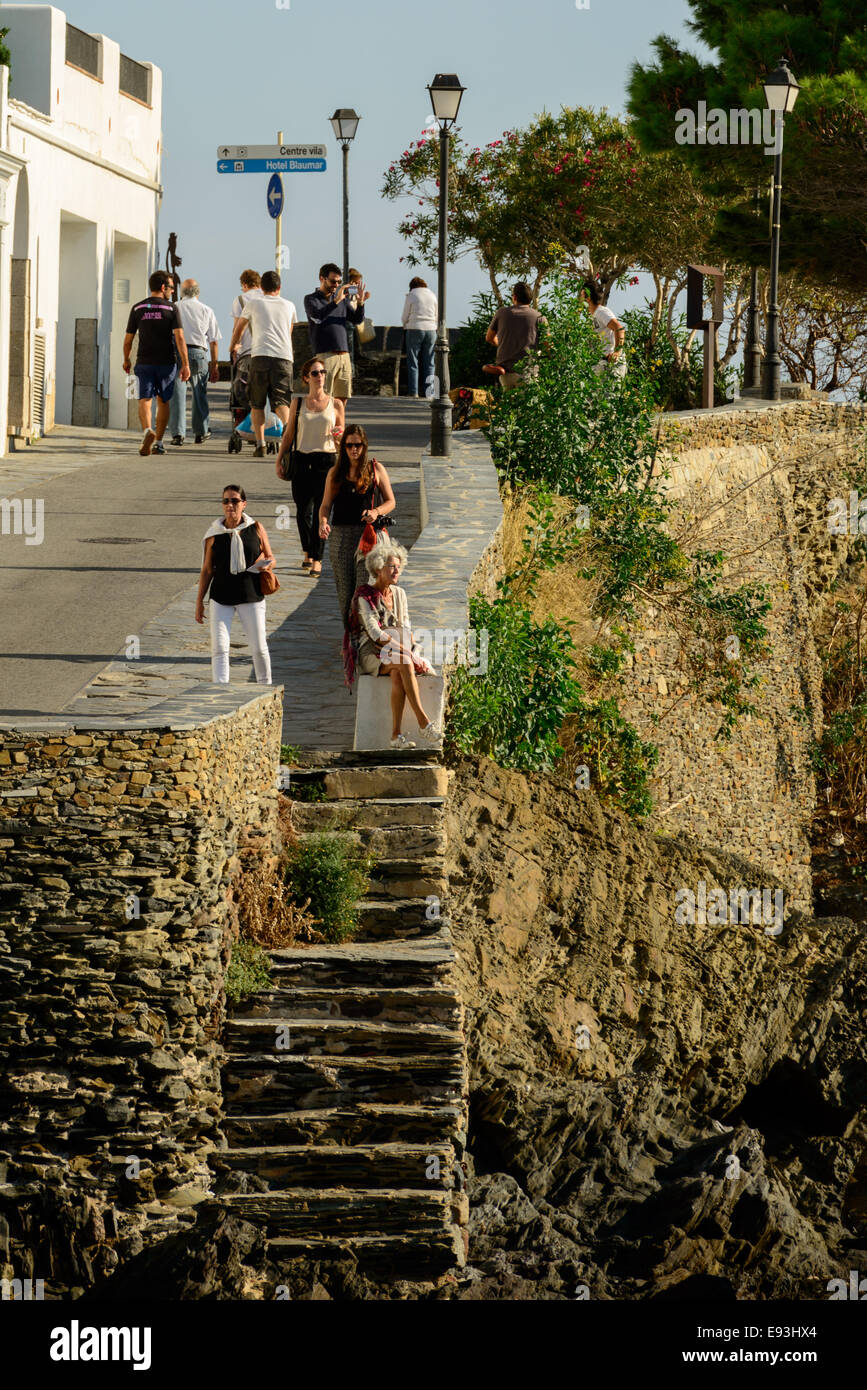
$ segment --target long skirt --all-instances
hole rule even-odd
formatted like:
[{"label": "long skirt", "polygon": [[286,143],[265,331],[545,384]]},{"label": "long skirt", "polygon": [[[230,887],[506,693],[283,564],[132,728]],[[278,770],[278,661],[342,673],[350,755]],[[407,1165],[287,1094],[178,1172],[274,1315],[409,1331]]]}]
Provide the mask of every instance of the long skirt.
[{"label": "long skirt", "polygon": [[355,553],[365,528],[364,524],[354,525],[334,525],[329,537],[329,555],[337,592],[337,596],[344,628],[348,626],[350,606],[354,592],[359,585],[367,583],[369,579],[364,560],[356,561]]}]

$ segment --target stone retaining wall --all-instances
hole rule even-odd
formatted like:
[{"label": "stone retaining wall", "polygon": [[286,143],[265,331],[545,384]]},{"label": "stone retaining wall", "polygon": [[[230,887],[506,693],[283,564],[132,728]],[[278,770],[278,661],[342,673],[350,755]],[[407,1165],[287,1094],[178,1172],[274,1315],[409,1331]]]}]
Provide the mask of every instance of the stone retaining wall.
[{"label": "stone retaining wall", "polygon": [[174,1226],[208,1189],[207,1154],[217,1141],[221,1099],[219,1068],[223,974],[234,917],[231,894],[239,844],[253,835],[268,849],[275,844],[282,693],[238,691],[203,696],[199,716],[170,708],[119,728],[49,720],[32,727],[0,729],[0,1224],[0,1277],[40,1277],[61,1287],[85,1286],[149,1238]]},{"label": "stone retaining wall", "polygon": [[[831,497],[846,496],[863,453],[867,415],[866,408],[818,402],[769,405],[662,416],[663,441],[670,477],[664,485],[681,500],[687,516],[709,516],[696,533],[695,546],[727,553],[730,582],[764,582],[775,604],[769,623],[773,653],[761,669],[762,685],[752,698],[759,713],[742,719],[730,744],[715,740],[722,714],[689,694],[678,661],[678,644],[659,611],[648,607],[634,636],[636,649],[618,695],[623,712],[661,752],[653,789],[658,829],[665,831],[686,830],[703,843],[727,848],[778,875],[788,888],[787,908],[811,906],[810,852],[807,836],[816,796],[809,744],[821,726],[821,673],[811,629],[834,580],[847,563],[855,537],[829,533],[826,506]],[[492,526],[488,545],[477,561],[469,589],[492,599],[504,570],[499,527]]]},{"label": "stone retaining wall", "polygon": [[815,801],[815,785],[810,762],[810,740],[821,728],[821,673],[811,629],[831,584],[847,560],[855,537],[831,535],[827,525],[827,502],[832,497],[847,496],[863,448],[867,409],[818,402],[685,415],[666,421],[664,437],[670,450],[670,490],[680,499],[688,516],[707,519],[697,528],[697,546],[726,552],[731,582],[765,582],[775,607],[768,622],[773,654],[760,668],[761,685],[753,697],[758,715],[742,719],[730,743],[715,741],[721,715],[689,694],[677,660],[677,643],[657,609],[647,608],[620,708],[661,750],[654,786],[657,824],[665,830],[685,829],[706,844],[721,846],[777,873],[789,890],[791,906],[809,907],[811,900],[810,853],[807,835]]}]

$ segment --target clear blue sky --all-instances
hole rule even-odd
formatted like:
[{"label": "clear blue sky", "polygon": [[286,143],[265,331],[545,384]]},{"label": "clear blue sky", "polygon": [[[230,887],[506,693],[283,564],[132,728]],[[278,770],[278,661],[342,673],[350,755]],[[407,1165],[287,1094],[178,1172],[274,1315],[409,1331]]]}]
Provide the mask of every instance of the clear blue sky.
[{"label": "clear blue sky", "polygon": [[[687,0],[590,0],[590,10],[578,10],[573,0],[434,0],[416,5],[403,0],[295,0],[284,10],[273,0],[68,0],[67,19],[77,27],[111,36],[132,59],[153,62],[163,70],[164,197],[160,221],[161,262],[169,232],[177,231],[184,273],[196,276],[226,335],[239,270],[247,265],[263,270],[274,265],[274,224],[265,211],[266,175],[217,175],[217,144],[272,143],[281,128],[287,141],[326,143],[329,153],[327,172],[287,175],[283,238],[291,250],[283,291],[303,313],[302,296],[314,288],[320,263],[342,260],[341,157],[328,119],[338,106],[354,107],[363,118],[350,155],[350,253],[373,294],[368,308],[376,323],[397,323],[411,272],[399,261],[406,248],[396,229],[402,208],[379,197],[383,171],[411,140],[418,139],[429,112],[428,83],[437,71],[457,72],[466,88],[458,124],[473,146],[499,137],[504,129],[528,123],[540,111],[581,104],[622,112],[630,63],[650,57],[650,40],[663,31],[681,39],[683,47],[698,47],[686,28]],[[448,317],[453,326],[463,320],[472,294],[488,282],[469,256],[450,270]],[[419,271],[435,289],[435,267]]]}]

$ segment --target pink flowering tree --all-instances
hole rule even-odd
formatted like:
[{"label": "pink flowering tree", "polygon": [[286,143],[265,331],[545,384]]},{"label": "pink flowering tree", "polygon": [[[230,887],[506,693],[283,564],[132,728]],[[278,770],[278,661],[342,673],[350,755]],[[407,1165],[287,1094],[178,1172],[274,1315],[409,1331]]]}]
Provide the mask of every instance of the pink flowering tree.
[{"label": "pink flowering tree", "polygon": [[[497,299],[502,302],[501,282],[524,278],[537,296],[546,278],[564,271],[596,277],[605,302],[613,285],[639,269],[651,275],[654,285],[652,337],[663,331],[674,340],[672,327],[675,305],[684,288],[687,262],[712,260],[715,202],[694,180],[689,170],[670,153],[650,154],[641,151],[631,125],[605,111],[564,107],[558,115],[543,114],[524,130],[509,130],[483,147],[470,148],[458,134],[453,141],[450,180],[450,261],[473,253],[488,276]],[[383,196],[407,205],[398,229],[407,241],[406,262],[411,266],[436,263],[438,235],[438,139],[425,133],[396,159],[385,174]],[[726,267],[728,273],[740,282],[739,267]]]}]

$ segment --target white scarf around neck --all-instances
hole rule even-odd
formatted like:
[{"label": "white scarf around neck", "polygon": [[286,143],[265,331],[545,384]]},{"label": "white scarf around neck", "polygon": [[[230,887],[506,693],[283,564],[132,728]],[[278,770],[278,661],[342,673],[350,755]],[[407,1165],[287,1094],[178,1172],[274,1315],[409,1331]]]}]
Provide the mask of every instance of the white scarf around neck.
[{"label": "white scarf around neck", "polygon": [[218,519],[213,522],[203,538],[203,549],[208,538],[228,533],[231,537],[230,558],[230,572],[234,575],[241,573],[252,567],[247,565],[246,557],[240,533],[247,527],[256,524],[255,520],[245,513],[238,526],[234,528],[229,528],[225,526],[223,519]]}]

